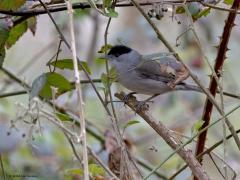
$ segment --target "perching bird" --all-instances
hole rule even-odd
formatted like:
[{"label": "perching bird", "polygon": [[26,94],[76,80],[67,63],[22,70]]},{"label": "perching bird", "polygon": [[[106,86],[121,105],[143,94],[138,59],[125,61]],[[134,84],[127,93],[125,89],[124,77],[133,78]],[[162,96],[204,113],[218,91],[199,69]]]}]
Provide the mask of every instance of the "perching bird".
[{"label": "perching bird", "polygon": [[[156,59],[147,58],[137,52],[137,51],[125,46],[121,45],[117,45],[112,47],[106,56],[110,63],[116,70],[118,78],[118,82],[128,89],[136,93],[150,95],[157,95],[177,90],[192,91],[202,92],[202,90],[197,86],[184,83],[183,81],[189,77],[189,73],[185,66],[179,62],[175,59],[167,56]],[[232,97],[239,98],[238,96],[228,93],[224,93],[224,94]]]}]

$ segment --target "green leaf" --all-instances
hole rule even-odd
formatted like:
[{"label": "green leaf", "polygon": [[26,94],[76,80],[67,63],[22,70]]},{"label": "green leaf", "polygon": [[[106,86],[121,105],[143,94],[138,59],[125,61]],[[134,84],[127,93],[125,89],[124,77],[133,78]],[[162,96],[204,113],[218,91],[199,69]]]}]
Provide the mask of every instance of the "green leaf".
[{"label": "green leaf", "polygon": [[109,17],[115,18],[118,17],[118,12],[117,12],[113,9],[108,9],[108,13],[106,15]]},{"label": "green leaf", "polygon": [[[48,63],[47,65],[51,65],[60,69],[68,69],[72,70],[74,69],[73,60],[71,59],[61,59],[63,60],[59,60]],[[79,70],[83,70],[81,66],[80,65],[81,64],[86,71],[90,74],[91,74],[91,71],[89,67],[85,61],[80,61],[80,63],[79,65],[78,63],[78,68]]]},{"label": "green leaf", "polygon": [[52,86],[59,88],[60,92],[62,89],[63,91],[68,90],[69,90],[73,87],[72,86],[68,80],[63,76],[59,74],[54,72],[55,73],[50,73],[52,72],[46,74],[47,76],[47,82]]},{"label": "green leaf", "polygon": [[112,68],[109,70],[109,74],[107,75],[106,73],[102,73],[101,78],[101,80],[103,84],[106,91],[107,93],[108,91],[108,86],[111,86],[113,82],[115,82],[117,80],[117,76],[116,71],[114,68]]},{"label": "green leaf", "polygon": [[26,32],[28,27],[27,25],[27,21],[25,21],[21,23],[16,26],[15,26],[12,28],[11,29],[9,33],[9,36],[6,42],[6,47],[9,48],[16,43],[17,40]]},{"label": "green leaf", "polygon": [[66,114],[60,113],[61,112],[56,112],[57,117],[62,121],[68,121],[72,122],[74,120]]},{"label": "green leaf", "polygon": [[185,9],[181,6],[178,6],[176,9],[176,14],[180,14],[185,13]]},{"label": "green leaf", "polygon": [[108,8],[112,6],[112,0],[103,0],[103,4],[105,8],[106,6]]},{"label": "green leaf", "polygon": [[108,88],[108,84],[109,84],[108,78],[106,73],[102,73],[101,78],[101,80],[105,88]]},{"label": "green leaf", "polygon": [[26,1],[27,0],[1,0],[0,3],[0,9],[5,10],[15,10],[22,6]]},{"label": "green leaf", "polygon": [[193,15],[193,17],[195,20],[201,18],[203,16],[207,17],[206,16],[210,13],[211,8],[207,8],[203,10],[198,13],[199,14]]},{"label": "green leaf", "polygon": [[199,120],[195,122],[192,127],[192,132],[198,132],[204,123],[204,121],[203,120]]},{"label": "green leaf", "polygon": [[140,121],[136,120],[131,120],[127,122],[128,123],[124,125],[123,129],[129,128],[128,127],[133,125],[136,124],[140,123]]},{"label": "green leaf", "polygon": [[78,168],[74,169],[69,169],[64,172],[68,175],[78,175],[83,176],[83,170]]},{"label": "green leaf", "polygon": [[59,95],[63,93],[72,89],[72,85],[70,83],[66,78],[59,74],[54,72],[55,73],[48,72],[50,73],[44,73],[34,80],[33,84],[32,85],[32,89],[30,94],[30,98],[32,98],[38,95],[46,99],[48,99],[52,98],[52,91],[51,87],[55,87],[58,88],[58,94],[56,95]]},{"label": "green leaf", "polygon": [[233,0],[224,0],[223,2],[228,5],[232,5],[233,4]]},{"label": "green leaf", "polygon": [[108,54],[107,53],[113,46],[111,44],[107,44],[103,46],[102,46],[100,50],[99,49],[98,53]]},{"label": "green leaf", "polygon": [[100,175],[101,176],[105,176],[105,172],[103,168],[100,166],[96,164],[89,164],[89,172],[93,175],[91,176],[96,176]]}]

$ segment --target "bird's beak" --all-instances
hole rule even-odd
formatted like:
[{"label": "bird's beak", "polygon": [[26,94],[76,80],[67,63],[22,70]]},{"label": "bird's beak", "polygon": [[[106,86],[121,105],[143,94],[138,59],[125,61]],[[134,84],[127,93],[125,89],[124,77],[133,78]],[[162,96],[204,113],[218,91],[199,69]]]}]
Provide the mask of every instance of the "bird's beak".
[{"label": "bird's beak", "polygon": [[111,56],[109,55],[103,55],[98,58],[100,59],[111,60]]}]

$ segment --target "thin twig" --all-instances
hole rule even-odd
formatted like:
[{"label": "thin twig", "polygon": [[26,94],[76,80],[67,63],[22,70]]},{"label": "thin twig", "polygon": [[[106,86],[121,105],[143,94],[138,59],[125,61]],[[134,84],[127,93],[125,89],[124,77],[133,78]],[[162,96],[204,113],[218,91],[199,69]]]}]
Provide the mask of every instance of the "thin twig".
[{"label": "thin twig", "polygon": [[119,178],[105,165],[101,160],[92,150],[88,145],[88,151],[97,162],[104,168],[107,173],[108,171],[108,174],[112,176],[114,179],[115,180],[119,180]]},{"label": "thin twig", "polygon": [[6,93],[0,94],[0,98],[10,97],[14,96],[19,95],[27,94],[27,91],[23,90],[19,91],[18,91]]},{"label": "thin twig", "polygon": [[84,176],[84,180],[89,180],[88,158],[87,146],[86,127],[85,117],[84,110],[83,106],[84,104],[82,96],[82,93],[80,81],[80,76],[78,68],[78,64],[76,50],[76,46],[74,30],[73,17],[72,1],[70,0],[69,0],[66,2],[67,4],[68,13],[69,17],[69,26],[71,37],[71,46],[73,61],[74,68],[75,84],[77,94],[78,100],[77,98],[78,106],[78,116],[80,120],[80,124],[81,130],[80,135],[83,145],[83,162]]},{"label": "thin twig", "polygon": [[[116,137],[118,145],[121,147],[121,159],[124,161],[121,161],[120,166],[123,171],[127,173],[126,176],[126,177],[130,177],[128,178],[133,179],[131,171],[132,167],[131,169],[130,161],[128,157],[127,149],[124,142],[123,142],[122,138],[118,125],[119,124],[115,109],[113,101],[112,93],[111,88],[109,83],[108,84],[107,89],[109,93],[107,94],[109,94],[111,109],[112,107],[113,118],[111,118],[114,131],[115,133],[116,131]],[[107,44],[108,30],[110,26],[111,20],[113,18],[109,18],[107,24],[104,35],[104,39],[105,47]],[[106,62],[106,71],[109,76],[109,65],[107,60]],[[120,179],[125,173],[121,173],[122,172],[120,169]],[[108,79],[108,83],[109,81]]]},{"label": "thin twig", "polygon": [[3,179],[6,180],[6,174],[4,168],[2,157],[2,154],[0,154],[0,161],[2,173],[3,175]]},{"label": "thin twig", "polygon": [[68,141],[72,149],[74,154],[81,166],[82,166],[82,161],[79,155],[78,154],[73,142],[72,141],[70,137],[69,137],[67,133],[64,132],[64,134]]}]

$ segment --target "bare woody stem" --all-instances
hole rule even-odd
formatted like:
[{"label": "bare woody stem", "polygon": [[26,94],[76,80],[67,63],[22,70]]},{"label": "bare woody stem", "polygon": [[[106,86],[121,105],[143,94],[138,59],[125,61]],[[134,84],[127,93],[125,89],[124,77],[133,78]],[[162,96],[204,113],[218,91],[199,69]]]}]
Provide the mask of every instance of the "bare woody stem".
[{"label": "bare woody stem", "polygon": [[80,80],[80,76],[78,68],[78,63],[76,51],[76,46],[74,30],[73,19],[73,13],[72,4],[71,0],[68,0],[67,3],[68,12],[69,16],[69,26],[71,37],[71,50],[73,58],[74,71],[75,79],[75,83],[78,100],[78,116],[80,120],[80,124],[81,130],[80,135],[83,146],[83,160],[84,176],[84,180],[89,180],[88,160],[87,142],[86,135],[86,126],[84,110],[83,105],[84,105],[82,96]]},{"label": "bare woody stem", "polygon": [[[174,150],[178,149],[181,145],[181,144],[177,138],[176,138],[174,133],[168,129],[165,125],[160,122],[162,121],[157,121],[151,114],[146,111],[138,111],[136,112],[136,108],[135,108],[138,102],[137,101],[134,97],[130,97],[130,101],[126,103],[131,109],[132,109],[140,116],[157,132],[172,149]],[[202,180],[208,180],[210,179],[204,170],[201,166],[201,165],[195,157],[191,150],[188,150],[184,148],[180,148],[177,152],[180,157],[186,162],[192,171],[193,175],[197,177]],[[126,95],[123,92],[115,94],[115,96],[121,100],[123,100]]]},{"label": "bare woody stem", "polygon": [[[214,67],[215,73],[216,73],[218,77],[220,77],[222,68],[224,61],[226,58],[226,52],[228,49],[227,47],[229,40],[232,28],[234,26],[235,16],[236,18],[236,13],[239,7],[240,1],[240,0],[234,0],[234,2],[231,9],[235,9],[235,12],[230,12],[226,21],[222,36],[220,40],[221,40],[220,44],[218,48],[218,53],[216,58],[216,62]],[[201,129],[205,128],[210,122],[213,106],[212,102],[208,99],[206,99],[205,105],[203,113],[202,118],[204,121],[204,123]],[[198,138],[198,140],[196,148],[196,155],[197,155],[201,154],[204,150],[205,143],[206,141],[207,131],[206,129]],[[209,87],[209,89],[214,98],[217,92],[217,84],[216,80],[212,75]],[[227,120],[226,123],[228,126],[230,125]],[[198,159],[201,163],[202,159],[202,158]],[[235,136],[235,140],[236,142],[236,138]]]}]

